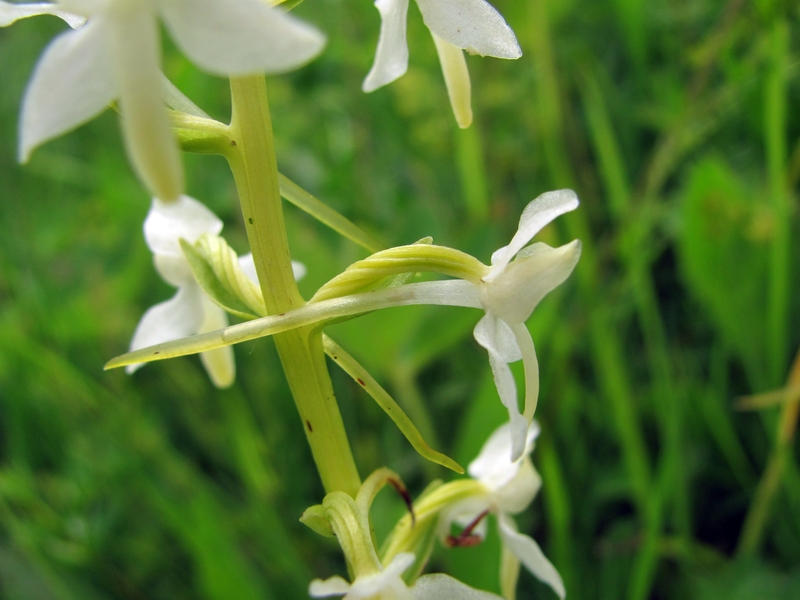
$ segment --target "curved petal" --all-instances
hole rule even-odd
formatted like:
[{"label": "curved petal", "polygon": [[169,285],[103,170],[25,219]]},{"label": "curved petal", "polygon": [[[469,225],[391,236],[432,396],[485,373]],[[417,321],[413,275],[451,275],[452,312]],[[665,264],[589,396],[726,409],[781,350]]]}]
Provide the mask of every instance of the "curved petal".
[{"label": "curved petal", "polygon": [[288,71],[304,64],[319,54],[325,44],[325,36],[315,28],[258,0],[165,0],[161,3],[161,12],[176,43],[189,58],[204,70],[216,75],[233,76],[266,72],[273,73]]},{"label": "curved petal", "polygon": [[[231,386],[235,380],[236,370],[233,349],[229,347],[223,347],[199,354],[201,361],[210,378],[216,387],[223,389]],[[227,313],[211,301],[207,296],[203,295],[202,302],[204,314],[204,319],[197,333],[204,333],[226,327],[229,323]]]},{"label": "curved petal", "polygon": [[19,161],[26,162],[36,147],[86,122],[104,110],[112,101],[118,92],[112,63],[109,56],[109,41],[104,21],[97,19],[78,30],[62,33],[49,45],[37,64],[24,96],[20,121],[20,136]]},{"label": "curved petal", "polygon": [[350,589],[350,584],[340,576],[334,576],[325,580],[316,579],[311,582],[309,588],[309,596],[316,598],[345,595]]},{"label": "curved petal", "polygon": [[566,592],[562,579],[555,568],[545,556],[536,542],[528,536],[519,533],[513,520],[502,512],[498,517],[499,528],[502,540],[504,544],[534,576],[550,586],[562,600],[565,598]]},{"label": "curved petal", "polygon": [[523,415],[528,422],[532,421],[538,401],[540,383],[538,362],[533,341],[529,331],[524,323],[512,325],[511,328],[515,336],[518,346],[522,353],[525,382],[525,395]]},{"label": "curved petal", "polygon": [[[510,425],[505,423],[494,431],[484,444],[479,454],[468,466],[468,472],[471,477],[478,480],[493,491],[498,490],[514,479],[522,464],[522,460],[510,461],[511,444]],[[539,425],[534,420],[528,428],[526,438],[524,456],[528,456],[532,452],[535,440],[541,431]]]},{"label": "curved petal", "polygon": [[437,573],[421,576],[412,588],[413,596],[416,600],[502,600],[500,596],[484,591],[475,589],[445,574]]},{"label": "curved petal", "polygon": [[499,333],[508,329],[507,325],[490,312],[478,322],[474,330],[474,336],[477,342],[488,351],[490,364],[496,387],[502,403],[508,409],[511,443],[511,459],[516,460],[524,454],[528,426],[528,422],[522,415],[519,410],[516,385],[512,374],[506,359],[511,355],[508,347],[504,348],[505,342],[501,341],[506,335]]},{"label": "curved petal", "polygon": [[196,242],[205,233],[216,235],[221,232],[223,225],[222,221],[207,207],[193,198],[183,195],[176,202],[166,203],[154,197],[151,208],[144,222],[144,234],[147,245],[154,254],[159,254],[179,257],[183,258],[183,252],[180,246],[179,240],[184,239],[190,243]]},{"label": "curved petal", "polygon": [[38,3],[14,4],[0,0],[0,27],[8,26],[20,19],[35,16],[49,14],[59,17],[65,21],[68,25],[74,29],[81,27],[86,21],[84,17],[60,10],[56,4],[48,3]]},{"label": "curved petal", "polygon": [[557,217],[578,207],[579,203],[577,196],[574,191],[566,189],[543,193],[528,204],[522,213],[517,231],[508,245],[495,251],[491,257],[492,271],[484,280],[488,281],[498,276],[515,255],[546,225]]},{"label": "curved petal", "polygon": [[514,34],[501,15],[489,4],[483,0],[417,0],[425,24],[434,33],[448,42],[473,54],[510,59],[519,58],[522,54],[521,50]]},{"label": "curved petal", "polygon": [[175,202],[184,190],[183,170],[177,143],[172,131],[163,99],[162,82],[160,68],[160,42],[158,26],[155,16],[150,10],[142,9],[108,17],[109,35],[119,88],[122,127],[128,156],[137,174],[152,194],[166,202]]},{"label": "curved petal", "polygon": [[[180,288],[174,297],[167,301],[153,306],[145,312],[134,333],[130,347],[131,351],[156,344],[181,338],[191,335],[197,332],[204,320],[202,290],[196,285],[188,285]],[[130,374],[142,366],[142,363],[127,366],[126,371]]]},{"label": "curved petal", "polygon": [[492,499],[497,511],[502,513],[517,514],[528,508],[541,488],[541,477],[534,467],[529,457],[524,457],[520,462],[520,468],[512,480],[493,494]]},{"label": "curved petal", "polygon": [[442,69],[452,109],[459,127],[463,129],[471,125],[473,117],[471,106],[471,86],[469,74],[462,50],[432,33]]},{"label": "curved petal", "polygon": [[381,16],[381,23],[380,34],[374,63],[363,83],[362,88],[364,92],[371,92],[397,79],[406,72],[408,63],[408,49],[406,39],[406,23],[409,0],[376,0],[375,5]]},{"label": "curved petal", "polygon": [[530,252],[521,253],[494,278],[482,285],[482,300],[485,306],[510,324],[520,324],[527,320],[542,298],[566,280],[572,272],[580,258],[581,244],[579,239],[554,249],[542,243],[533,245]]}]

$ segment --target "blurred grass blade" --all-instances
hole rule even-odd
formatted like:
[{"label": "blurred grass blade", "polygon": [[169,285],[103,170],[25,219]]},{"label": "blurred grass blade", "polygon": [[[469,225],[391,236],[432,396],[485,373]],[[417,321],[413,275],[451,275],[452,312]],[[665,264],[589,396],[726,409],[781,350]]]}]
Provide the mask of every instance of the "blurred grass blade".
[{"label": "blurred grass blade", "polygon": [[279,183],[280,193],[283,198],[343,236],[373,253],[381,250],[385,247],[374,237],[364,231],[337,211],[321,201],[282,174],[279,174]]},{"label": "blurred grass blade", "polygon": [[323,345],[326,353],[335,362],[367,392],[395,423],[409,442],[419,454],[428,460],[446,467],[460,474],[464,474],[464,469],[452,459],[443,454],[432,449],[424,440],[415,426],[402,409],[388,393],[358,362],[328,336],[323,334]]}]

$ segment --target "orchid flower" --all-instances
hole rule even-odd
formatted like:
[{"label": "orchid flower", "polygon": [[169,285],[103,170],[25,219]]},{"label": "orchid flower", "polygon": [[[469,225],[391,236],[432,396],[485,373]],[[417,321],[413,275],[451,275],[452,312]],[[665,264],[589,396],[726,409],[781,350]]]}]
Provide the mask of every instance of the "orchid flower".
[{"label": "orchid flower", "polygon": [[[535,411],[539,388],[538,363],[533,342],[525,323],[543,297],[564,281],[572,272],[580,256],[580,242],[576,240],[555,249],[541,242],[526,246],[543,227],[558,216],[578,207],[578,198],[571,189],[544,193],[527,205],[521,216],[518,229],[511,242],[493,253],[490,267],[468,255],[446,247],[418,244],[385,250],[356,263],[320,289],[308,304],[281,315],[267,316],[221,330],[124,355],[110,361],[105,368],[112,368],[137,362],[159,360],[213,349],[317,323],[322,323],[389,307],[422,304],[457,306],[483,309],[486,313],[473,330],[475,338],[487,351],[498,393],[509,414],[510,456],[513,461],[523,456],[527,432]],[[388,273],[397,274],[401,270],[412,272],[431,270],[455,276],[461,279],[407,284],[353,294],[364,279],[379,281]],[[524,411],[519,410],[516,385],[508,363],[522,359],[525,373]]]},{"label": "orchid flower", "polygon": [[[169,204],[155,198],[144,224],[144,232],[146,243],[153,254],[155,267],[165,282],[179,289],[174,297],[167,301],[153,306],[145,312],[136,329],[130,346],[131,350],[226,327],[228,323],[227,313],[208,297],[197,282],[180,245],[181,238],[192,244],[205,234],[218,235],[223,225],[216,215],[197,200],[184,195],[177,202]],[[235,364],[232,350],[229,346],[201,353],[201,361],[216,387],[226,387],[232,384],[235,376]],[[239,257],[239,266],[253,281],[257,282],[252,254]],[[295,277],[301,278],[305,270],[302,265],[293,262]],[[142,363],[129,365],[126,370],[129,374],[138,369]]]},{"label": "orchid flower", "polygon": [[121,121],[127,150],[135,170],[153,195],[167,202],[176,201],[184,190],[183,173],[177,143],[172,133],[162,98],[159,19],[163,20],[178,47],[201,68],[215,75],[237,76],[263,72],[281,72],[300,66],[318,54],[324,44],[324,36],[314,28],[257,0],[60,0],[55,3],[18,4],[0,3],[0,26],[10,24],[17,19],[42,14],[56,14],[78,29],[61,34],[47,47],[37,65],[24,97],[21,117],[19,159],[25,163],[35,148],[91,119],[117,98],[122,112]]},{"label": "orchid flower", "polygon": [[[431,32],[438,52],[451,103],[458,125],[463,128],[468,127],[472,120],[470,101],[470,81],[462,49],[474,54],[509,59],[519,58],[522,53],[514,34],[501,15],[486,0],[416,0],[425,24]],[[408,49],[406,39],[406,22],[409,0],[376,0],[375,5],[379,12],[382,20],[379,39],[374,63],[362,86],[365,92],[370,92],[395,80],[406,72],[408,64]]]},{"label": "orchid flower", "polygon": [[524,455],[513,461],[509,459],[510,441],[508,422],[493,433],[484,445],[478,456],[468,467],[468,474],[483,485],[485,493],[467,498],[442,511],[440,519],[440,537],[451,540],[451,545],[457,545],[458,538],[446,537],[454,523],[470,527],[469,533],[474,533],[482,538],[485,533],[485,515],[490,512],[496,515],[500,534],[504,549],[503,554],[504,567],[501,571],[501,579],[506,597],[513,597],[520,562],[535,576],[548,585],[563,599],[565,595],[564,584],[556,569],[544,555],[537,543],[529,536],[519,533],[511,515],[519,513],[529,506],[541,487],[541,478],[533,466],[530,456],[540,429],[534,420],[527,431]]}]

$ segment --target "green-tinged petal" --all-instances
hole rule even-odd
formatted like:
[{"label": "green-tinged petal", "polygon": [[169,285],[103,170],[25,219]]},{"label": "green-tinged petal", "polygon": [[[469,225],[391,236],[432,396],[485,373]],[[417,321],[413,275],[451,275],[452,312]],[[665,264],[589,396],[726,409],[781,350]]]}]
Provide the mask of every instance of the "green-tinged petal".
[{"label": "green-tinged petal", "polygon": [[[199,354],[201,361],[213,384],[218,388],[224,389],[231,386],[235,380],[236,370],[233,349],[229,347],[224,347]],[[223,328],[228,325],[227,314],[207,297],[202,298],[203,303],[204,319],[197,333],[202,333]]]},{"label": "green-tinged petal", "polygon": [[162,73],[161,75],[163,98],[166,104],[174,110],[203,119],[212,119],[208,114],[199,107],[190,99]]},{"label": "green-tinged petal", "polygon": [[407,492],[400,476],[389,468],[384,467],[376,470],[363,482],[356,496],[356,503],[362,512],[368,515],[374,499],[378,492],[390,483],[397,490],[407,495]]},{"label": "green-tinged petal", "polygon": [[160,39],[158,25],[154,14],[146,10],[131,10],[119,15],[115,14],[107,18],[108,35],[119,88],[120,105],[122,112],[121,121],[128,155],[138,175],[153,195],[166,202],[175,202],[184,191],[184,177],[177,142],[171,130],[168,114],[163,102],[163,88],[160,69]]},{"label": "green-tinged petal", "polygon": [[19,161],[26,162],[36,147],[86,122],[104,110],[118,94],[113,65],[109,52],[108,32],[103,19],[98,19],[78,30],[62,33],[47,48],[37,64],[24,96],[20,121]]},{"label": "green-tinged petal", "polygon": [[139,362],[148,362],[192,354],[276,334],[296,328],[389,307],[428,304],[481,308],[476,286],[468,282],[455,280],[417,283],[329,300],[307,305],[281,315],[275,315],[232,326],[222,330],[161,344],[125,354],[111,360],[105,365],[106,369],[116,368]]},{"label": "green-tinged petal", "polygon": [[20,19],[47,14],[56,16],[64,20],[68,25],[74,29],[81,27],[86,21],[84,17],[67,12],[58,9],[58,5],[51,3],[35,3],[15,4],[3,1],[0,1],[0,27],[5,27],[10,25]]},{"label": "green-tinged petal", "polygon": [[556,569],[545,556],[538,544],[531,537],[519,533],[513,520],[508,516],[502,513],[497,516],[501,538],[504,544],[534,576],[550,586],[561,599],[565,599],[566,591],[562,580]]},{"label": "green-tinged petal", "polygon": [[280,195],[286,200],[343,236],[371,252],[378,252],[385,247],[372,236],[361,229],[334,209],[321,201],[283,175],[279,174]]},{"label": "green-tinged petal", "polygon": [[350,589],[350,584],[340,576],[334,576],[325,580],[316,579],[311,582],[309,588],[309,595],[315,598],[345,595]]},{"label": "green-tinged petal", "polygon": [[409,0],[376,0],[375,5],[381,15],[381,25],[379,39],[374,63],[363,83],[362,88],[364,92],[371,92],[397,79],[406,72],[408,63],[408,49],[406,39],[406,25]]},{"label": "green-tinged petal", "polygon": [[361,577],[380,572],[381,564],[375,551],[371,535],[371,528],[368,515],[360,509],[353,498],[343,492],[333,492],[326,495],[322,504],[325,510],[332,528],[346,557],[351,565],[357,577]]},{"label": "green-tinged petal", "polygon": [[516,591],[519,577],[520,567],[519,559],[503,544],[501,552],[501,562],[499,575],[501,592],[505,600],[516,600]]},{"label": "green-tinged petal", "polygon": [[530,425],[537,406],[540,386],[538,361],[533,341],[529,331],[524,323],[518,323],[510,326],[514,334],[518,346],[521,352],[523,361],[525,384],[525,397],[524,401],[523,416]]},{"label": "green-tinged petal", "polygon": [[359,363],[342,348],[327,336],[323,334],[323,344],[326,353],[372,397],[394,422],[409,442],[420,455],[433,462],[444,466],[458,473],[464,473],[464,469],[453,460],[445,455],[432,449],[425,441],[413,423],[401,408],[389,394]]},{"label": "green-tinged petal", "polygon": [[260,288],[243,270],[236,254],[221,237],[213,235],[202,236],[194,246],[185,241],[180,242],[185,256],[198,283],[210,298],[223,309],[244,319],[253,319],[267,314]]},{"label": "green-tinged petal", "polygon": [[464,55],[462,50],[432,33],[443,73],[452,109],[458,125],[462,129],[470,126],[473,119],[471,104],[471,87],[470,78]]},{"label": "green-tinged petal", "polygon": [[514,34],[501,15],[489,4],[484,0],[417,0],[425,24],[434,33],[448,42],[471,53],[509,59],[519,58],[522,54],[521,50]]},{"label": "green-tinged petal", "polygon": [[159,4],[163,17],[176,43],[186,55],[202,69],[219,76],[240,76],[266,72],[273,73],[283,72],[302,66],[320,53],[325,44],[325,36],[315,28],[258,0],[162,0]]},{"label": "green-tinged petal", "polygon": [[332,528],[326,512],[322,505],[314,505],[305,510],[299,521],[304,524],[320,535],[327,537],[336,537]]},{"label": "green-tinged petal", "polygon": [[420,576],[412,589],[415,600],[502,600],[500,596],[484,591],[475,589],[445,574],[437,573]]}]

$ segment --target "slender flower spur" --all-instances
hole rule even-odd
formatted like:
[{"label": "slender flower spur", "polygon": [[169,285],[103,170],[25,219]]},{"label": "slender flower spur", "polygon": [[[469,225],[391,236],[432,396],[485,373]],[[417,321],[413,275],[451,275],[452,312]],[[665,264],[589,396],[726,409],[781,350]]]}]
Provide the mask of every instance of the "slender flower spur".
[{"label": "slender flower spur", "polygon": [[[516,586],[520,561],[534,575],[547,584],[563,599],[566,593],[562,579],[555,568],[545,556],[536,542],[529,536],[519,533],[511,515],[521,512],[530,505],[541,486],[541,479],[529,458],[540,430],[538,424],[534,420],[527,431],[525,451],[522,457],[514,461],[509,460],[509,424],[502,425],[487,440],[478,456],[468,467],[468,474],[484,486],[484,494],[467,498],[442,511],[440,519],[440,538],[452,546],[457,546],[464,540],[471,539],[473,532],[480,538],[484,536],[486,522],[484,518],[491,511],[497,518],[500,536],[504,547],[503,565],[501,569],[501,582],[505,597],[513,597]],[[448,535],[454,522],[467,527],[468,536],[456,537]]]},{"label": "slender flower spur", "polygon": [[[424,21],[432,34],[439,56],[454,113],[460,128],[468,127],[472,120],[470,101],[470,81],[462,49],[472,54],[509,59],[519,58],[522,53],[514,34],[501,15],[486,0],[416,0]],[[409,0],[376,0],[375,5],[382,18],[380,34],[374,63],[363,84],[363,91],[370,92],[397,79],[406,72],[408,64],[408,49],[406,39],[406,22]]]},{"label": "slender flower spur", "polygon": [[227,76],[247,75],[259,72],[281,72],[300,66],[315,56],[324,44],[324,36],[314,28],[257,0],[61,0],[55,3],[19,4],[0,3],[0,25],[7,25],[20,18],[42,14],[57,14],[74,26],[86,24],[60,35],[48,46],[37,65],[24,97],[20,127],[19,159],[25,163],[35,148],[91,119],[118,98],[122,114],[121,121],[128,153],[135,170],[153,195],[167,202],[176,201],[184,190],[183,173],[178,148],[172,132],[162,98],[159,19],[163,20],[178,47],[201,68],[213,74]]}]

